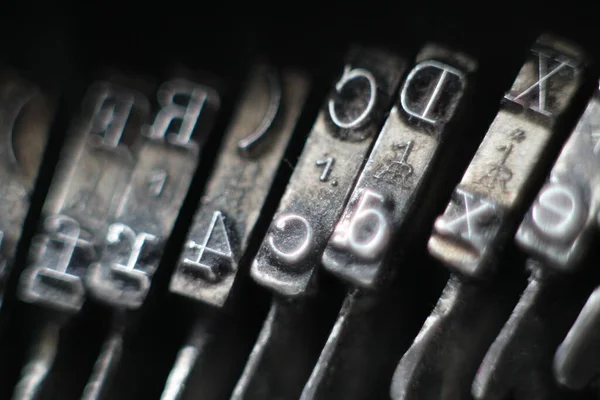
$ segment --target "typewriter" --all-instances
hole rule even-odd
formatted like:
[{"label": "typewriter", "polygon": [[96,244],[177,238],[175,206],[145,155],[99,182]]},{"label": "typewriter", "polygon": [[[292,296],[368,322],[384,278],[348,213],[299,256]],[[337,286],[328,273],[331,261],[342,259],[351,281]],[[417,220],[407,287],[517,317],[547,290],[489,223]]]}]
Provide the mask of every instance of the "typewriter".
[{"label": "typewriter", "polygon": [[153,16],[148,4],[136,5],[136,16],[119,16],[117,9],[55,7],[42,16],[47,4],[20,3],[20,14],[1,16],[0,119],[0,399],[29,400],[223,399],[246,400],[528,400],[591,399],[600,396],[600,277],[597,248],[600,225],[600,76],[595,9],[580,7],[538,3],[467,5],[431,1],[423,4],[302,4],[280,14],[233,15],[231,9],[209,10],[206,4],[166,4]]}]

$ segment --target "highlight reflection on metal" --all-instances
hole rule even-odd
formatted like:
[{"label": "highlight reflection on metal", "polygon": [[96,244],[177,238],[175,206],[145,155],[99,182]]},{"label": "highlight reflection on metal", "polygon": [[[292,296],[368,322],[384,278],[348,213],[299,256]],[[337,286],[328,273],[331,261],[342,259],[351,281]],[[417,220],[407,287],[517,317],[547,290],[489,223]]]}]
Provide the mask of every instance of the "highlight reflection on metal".
[{"label": "highlight reflection on metal", "polygon": [[[307,292],[314,272],[319,263],[320,254],[331,232],[332,225],[338,218],[353,183],[363,164],[363,158],[369,150],[380,128],[405,68],[405,62],[381,51],[356,48],[349,54],[344,71],[315,123],[284,195],[280,202],[276,215],[251,269],[252,277],[261,284],[284,295],[301,295]],[[327,157],[331,158],[326,175],[318,168]]]},{"label": "highlight reflection on metal", "polygon": [[[443,215],[436,220],[428,245],[430,253],[441,260],[452,270],[461,274],[451,278],[434,310],[411,347],[399,363],[392,386],[392,398],[407,399],[441,395],[440,389],[454,398],[466,398],[470,396],[468,389],[489,346],[509,315],[522,285],[515,270],[496,271],[495,266],[526,205],[524,200],[535,185],[548,148],[560,138],[556,123],[569,108],[572,99],[582,82],[582,71],[585,59],[577,49],[549,36],[541,36],[533,47],[531,53],[505,97],[505,101],[463,177]],[[446,343],[453,343],[452,354],[438,351]],[[485,278],[493,275],[497,279],[490,280],[471,281],[467,278]],[[485,372],[479,372],[476,379],[481,379]]]},{"label": "highlight reflection on metal", "polygon": [[[387,394],[387,386],[382,394],[381,377],[391,375],[394,367],[387,360],[370,357],[371,353],[397,354],[409,344],[407,335],[398,334],[398,330],[410,332],[411,320],[415,319],[415,307],[407,307],[412,277],[408,274],[393,274],[392,285],[381,285],[382,276],[390,277],[389,268],[400,263],[397,252],[410,249],[410,240],[420,223],[413,218],[414,226],[406,226],[406,215],[416,212],[426,196],[426,188],[437,188],[428,182],[431,178],[444,179],[444,172],[448,170],[437,159],[442,151],[453,152],[460,145],[454,135],[461,133],[460,121],[470,100],[476,69],[476,63],[467,56],[430,44],[423,49],[416,58],[417,64],[408,75],[402,86],[399,104],[394,106],[379,136],[354,189],[342,218],[337,224],[323,255],[322,261],[325,268],[359,289],[354,289],[349,292],[333,329],[302,394],[302,399],[361,399],[369,396],[378,397]],[[369,330],[359,328],[364,323],[368,324]],[[378,290],[364,293],[362,288]],[[434,164],[440,168],[436,171],[432,170]],[[361,382],[357,386],[350,382]]]},{"label": "highlight reflection on metal", "polygon": [[[72,315],[80,310],[86,297],[82,280],[91,262],[95,261],[109,223],[124,193],[126,183],[132,171],[135,160],[133,144],[138,136],[140,125],[148,111],[148,105],[144,96],[136,91],[122,87],[109,81],[96,82],[88,91],[82,103],[82,116],[75,119],[70,135],[60,154],[59,164],[42,211],[42,222],[30,252],[30,259],[19,280],[18,296],[21,300],[60,312],[58,317],[48,318],[36,343],[32,343],[32,355],[23,368],[18,388],[26,388],[32,399],[38,397],[55,358],[44,355],[44,343],[53,340],[66,320],[60,314]],[[42,369],[38,367],[40,359],[44,359]],[[18,399],[20,395],[18,391],[13,395]]]},{"label": "highlight reflection on metal", "polygon": [[[260,284],[276,292],[271,310],[235,390],[232,398],[297,398],[317,359],[329,326],[330,312],[339,305],[319,304],[315,298],[307,295],[314,292],[314,273],[320,262],[320,256],[335,223],[343,209],[344,203],[383,122],[406,66],[405,60],[379,50],[355,47],[348,55],[341,76],[323,106],[312,129],[269,229],[251,269],[251,275]],[[277,360],[286,359],[288,364],[286,371],[280,370]],[[329,301],[319,297],[318,301],[332,302],[333,293],[328,293]],[[280,295],[298,297],[294,300],[282,299]],[[295,343],[302,344],[302,348],[293,349]]]},{"label": "highlight reflection on metal", "polygon": [[[594,281],[572,272],[581,272],[585,254],[591,250],[600,206],[600,159],[595,151],[593,134],[600,125],[600,92],[596,91],[552,168],[547,184],[543,187],[520,226],[516,236],[517,243],[537,262],[532,264],[532,273],[529,284],[510,318],[487,354],[473,388],[479,399],[494,398],[517,386],[523,391],[525,386],[537,391],[531,398],[560,398],[561,392],[551,371],[552,356],[573,321]],[[589,357],[596,333],[594,329],[594,294],[590,299],[555,356],[555,372],[557,381],[571,388],[581,388],[595,372],[597,363]],[[522,368],[532,376],[524,380],[514,373]],[[566,276],[560,272],[572,273]]]},{"label": "highlight reflection on metal", "polygon": [[[219,157],[196,214],[180,261],[171,279],[170,291],[221,308],[232,296],[232,289],[241,267],[239,263],[247,251],[251,237],[261,233],[255,231],[256,223],[264,205],[305,102],[309,91],[309,80],[297,71],[285,70],[279,72],[265,65],[257,65],[253,70],[244,95],[237,107],[233,120],[226,133]],[[161,399],[172,400],[195,396],[201,392],[204,399],[212,396],[195,386],[192,393],[188,383],[192,369],[203,368],[206,348],[213,346],[212,339],[220,319],[230,318],[232,314],[210,309],[209,315],[198,318],[180,351],[167,381]],[[253,136],[253,152],[239,154],[240,144]],[[210,393],[232,389],[227,387],[215,388],[221,382],[215,377]],[[235,358],[236,349],[232,346],[226,357]],[[209,366],[208,370],[194,372],[214,375]]]},{"label": "highlight reflection on metal", "polygon": [[[132,143],[139,129],[139,123],[148,111],[148,105],[143,95],[107,82],[100,82],[91,87],[83,102],[84,116],[75,126],[73,133],[64,149],[43,210],[44,221],[32,250],[30,264],[21,276],[19,296],[25,301],[33,302],[64,311],[77,312],[86,300],[82,281],[90,264],[95,261],[111,218],[115,216],[118,205],[121,201],[135,162],[132,150],[124,143]],[[91,140],[98,136],[112,139],[107,141]]]},{"label": "highlight reflection on metal", "polygon": [[48,132],[52,116],[52,107],[45,95],[31,84],[5,71],[0,78],[0,179],[1,185],[0,192],[0,308],[3,303],[6,280],[10,271],[29,205],[29,200],[47,140]]},{"label": "highlight reflection on metal", "polygon": [[490,275],[505,243],[502,239],[505,231],[513,229],[524,205],[523,200],[535,186],[532,182],[549,147],[561,137],[555,133],[556,121],[567,109],[572,97],[581,84],[581,66],[584,61],[584,56],[573,47],[568,47],[557,40],[546,36],[541,36],[531,50],[531,54],[505,98],[505,103],[493,122],[465,174],[444,214],[438,218],[428,245],[430,252],[450,267],[467,276],[474,277],[484,277]]},{"label": "highlight reflection on metal", "polygon": [[[181,260],[172,278],[170,287],[173,292],[221,307],[227,299],[237,274],[239,260],[245,252],[251,235],[276,173],[308,92],[307,80],[293,71],[285,71],[279,75],[264,65],[254,71],[247,90],[225,139],[219,160],[211,177],[194,220]],[[265,127],[259,142],[253,141],[262,151],[254,151],[252,157],[240,156],[236,150],[239,143],[248,137],[248,129],[258,132],[254,127],[258,124]],[[277,119],[264,123],[267,114]],[[273,114],[272,109],[276,99],[278,111]],[[272,90],[275,84],[279,91]]]},{"label": "highlight reflection on metal", "polygon": [[405,225],[406,217],[421,205],[428,178],[434,173],[441,175],[445,171],[441,166],[438,171],[431,170],[441,151],[452,152],[447,146],[457,145],[454,135],[460,126],[455,124],[453,133],[445,129],[457,110],[470,99],[463,100],[471,74],[475,73],[476,65],[470,58],[435,46],[427,46],[417,58],[417,64],[408,75],[401,89],[402,99],[401,105],[394,106],[376,142],[360,175],[341,218],[337,223],[322,258],[322,263],[326,269],[360,287],[373,288],[384,271],[389,247],[395,243],[402,234],[401,230],[412,228]]},{"label": "highlight reflection on metal", "polygon": [[135,166],[113,220],[107,231],[104,248],[99,261],[91,265],[86,278],[86,287],[94,298],[115,307],[114,326],[95,365],[85,392],[85,400],[98,400],[108,396],[112,378],[119,364],[126,322],[127,310],[139,308],[147,297],[153,275],[161,261],[164,245],[170,234],[198,164],[204,143],[211,130],[220,105],[220,97],[216,90],[209,86],[182,79],[173,79],[162,84],[157,90],[158,109],[152,124],[141,126],[145,136],[140,140]]},{"label": "highlight reflection on metal", "polygon": [[[220,102],[218,93],[211,87],[179,79],[175,79],[162,84],[158,90],[159,109],[152,125],[143,125],[147,135],[140,142],[135,165],[105,239],[106,246],[98,263],[91,265],[86,281],[91,294],[99,300],[118,307],[137,308],[142,304],[150,287],[152,277],[160,261],[164,244],[170,234],[198,163],[202,146],[212,127]],[[157,175],[162,180],[157,187]]]}]

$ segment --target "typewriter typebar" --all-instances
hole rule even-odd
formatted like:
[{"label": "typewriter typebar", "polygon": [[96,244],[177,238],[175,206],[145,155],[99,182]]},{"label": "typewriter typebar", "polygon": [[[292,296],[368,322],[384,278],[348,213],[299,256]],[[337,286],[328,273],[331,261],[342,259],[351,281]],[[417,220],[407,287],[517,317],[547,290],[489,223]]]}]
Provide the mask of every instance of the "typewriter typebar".
[{"label": "typewriter typebar", "polygon": [[577,18],[547,4],[494,5],[494,13],[468,13],[451,3],[411,2],[377,16],[313,13],[295,22],[296,12],[287,16],[192,13],[124,18],[114,12],[99,21],[55,7],[49,18],[6,16],[0,24],[3,60],[0,66],[0,400],[372,400],[589,400],[600,397],[600,253],[595,251],[600,239],[600,56],[592,8],[579,7]]},{"label": "typewriter typebar", "polygon": [[202,152],[203,145],[212,129],[220,104],[219,92],[210,85],[199,83],[199,79],[182,69],[174,73],[174,77],[159,85],[156,91],[157,106],[152,124],[143,121],[135,164],[124,191],[123,197],[108,228],[99,260],[90,266],[85,282],[92,297],[115,308],[112,329],[105,341],[83,394],[84,400],[98,400],[107,397],[122,356],[126,330],[129,324],[127,311],[141,307],[149,291],[152,278],[161,260],[165,243],[169,236],[188,190]]},{"label": "typewriter typebar", "polygon": [[142,122],[149,111],[149,105],[144,95],[109,81],[100,81],[91,86],[82,104],[83,115],[74,122],[73,130],[64,149],[43,210],[43,220],[31,254],[31,262],[21,277],[20,295],[22,300],[69,312],[78,312],[86,298],[83,280],[90,264],[97,260],[110,222],[115,216],[122,199],[135,164],[136,150],[134,144],[138,140]]},{"label": "typewriter typebar", "polygon": [[12,71],[3,71],[0,76],[0,180],[0,193],[0,306],[3,302],[6,282],[13,263],[17,245],[29,207],[30,199],[48,137],[51,120],[53,116],[53,107],[49,97],[33,84],[25,80]]},{"label": "typewriter typebar", "polygon": [[128,180],[121,200],[108,228],[100,260],[92,265],[86,279],[90,292],[95,298],[118,307],[135,308],[140,307],[148,292],[152,277],[160,261],[164,244],[169,236],[187,192],[205,141],[211,129],[220,101],[218,92],[209,86],[178,76],[161,84],[157,91],[157,105],[154,120],[151,124],[144,123],[134,168]]},{"label": "typewriter typebar", "polygon": [[[433,395],[441,388],[440,382],[453,370],[453,382],[444,390],[455,391],[458,397],[470,396],[469,387],[486,352],[507,318],[520,290],[520,283],[513,270],[498,270],[496,265],[501,254],[508,246],[520,219],[526,210],[526,200],[539,179],[550,148],[561,141],[562,127],[557,123],[567,111],[582,83],[586,60],[576,47],[546,35],[541,35],[533,46],[511,89],[505,94],[502,106],[473,158],[443,215],[436,220],[428,245],[430,253],[457,274],[450,278],[436,306],[411,347],[402,358],[397,368],[391,390],[394,399],[413,399],[426,394]],[[454,343],[454,351],[460,351],[460,356],[456,358],[451,350],[440,346],[449,342]]]},{"label": "typewriter typebar", "polygon": [[451,133],[448,125],[455,112],[460,106],[464,92],[470,89],[467,83],[468,77],[476,68],[474,61],[463,55],[450,52],[439,47],[430,46],[423,49],[417,58],[417,64],[408,74],[400,90],[400,94],[369,156],[350,197],[348,204],[329,241],[322,258],[323,265],[328,270],[361,287],[374,287],[380,275],[389,246],[397,241],[408,214],[415,211],[422,198],[426,181],[431,174],[444,142],[452,143],[457,127]]},{"label": "typewriter typebar", "polygon": [[[177,268],[171,279],[170,291],[215,307],[196,316],[186,342],[180,349],[165,385],[161,400],[173,400],[194,396],[190,393],[203,393],[204,398],[211,398],[221,391],[230,391],[234,382],[228,382],[228,374],[214,374],[214,365],[229,362],[242,365],[247,353],[237,349],[238,343],[243,342],[242,333],[223,333],[223,320],[238,320],[245,309],[240,306],[228,312],[219,310],[228,302],[241,303],[239,291],[234,291],[234,281],[239,274],[246,275],[249,269],[248,245],[251,237],[265,234],[255,228],[260,212],[270,212],[264,206],[306,100],[310,87],[308,79],[304,74],[290,69],[280,69],[260,63],[252,69],[245,91],[225,136],[223,145],[196,214]],[[228,338],[228,356],[219,352],[216,362],[208,349],[217,347]],[[211,388],[203,387],[203,382],[209,380]],[[245,259],[246,265],[239,263]]]},{"label": "typewriter typebar", "polygon": [[[399,339],[397,333],[400,326],[406,326],[413,315],[403,304],[407,300],[398,298],[399,292],[407,290],[399,285],[400,276],[394,275],[387,286],[378,285],[382,275],[391,276],[380,271],[392,264],[402,264],[395,255],[411,242],[400,232],[405,225],[407,213],[414,213],[426,194],[425,189],[437,185],[429,185],[435,166],[439,168],[435,178],[444,180],[443,165],[439,161],[441,149],[449,156],[456,148],[455,135],[460,132],[462,116],[471,99],[472,90],[476,77],[476,63],[468,56],[434,45],[428,45],[418,54],[415,65],[410,71],[401,86],[398,97],[358,180],[344,214],[335,229],[323,256],[324,267],[357,288],[348,293],[340,311],[337,321],[303,390],[301,399],[334,398],[347,399],[386,395],[388,389],[378,383],[387,373],[390,377],[394,369],[384,367],[387,362],[369,357],[369,352],[392,352],[384,343],[406,342]],[[370,330],[361,329],[362,324],[369,324]]]},{"label": "typewriter typebar", "polygon": [[293,71],[278,71],[265,65],[256,67],[243,101],[238,108],[213,173],[198,210],[181,259],[171,281],[170,291],[221,307],[227,299],[238,271],[238,264],[247,249],[248,243],[271,186],[307,94],[308,88],[305,78]]},{"label": "typewriter typebar", "polygon": [[140,138],[140,128],[149,111],[149,105],[143,93],[122,85],[127,79],[113,72],[108,79],[95,82],[88,90],[81,104],[81,116],[75,119],[65,145],[60,154],[60,160],[42,211],[42,221],[30,250],[30,261],[20,277],[18,295],[25,302],[33,303],[53,312],[48,314],[31,349],[32,354],[22,369],[22,376],[15,390],[15,398],[37,398],[54,361],[60,330],[70,316],[80,311],[87,296],[83,281],[90,265],[98,259],[110,221],[114,217],[125,192],[126,186],[135,165],[136,143]]},{"label": "typewriter typebar", "polygon": [[[318,291],[317,270],[320,264],[321,255],[336,221],[340,216],[346,200],[392,104],[407,64],[405,60],[383,50],[363,47],[353,47],[347,56],[343,69],[326,100],[311,131],[271,224],[251,268],[251,275],[255,281],[275,293],[270,311],[233,393],[233,399],[283,397],[298,398],[314,366],[329,329],[329,312],[338,307],[333,300],[321,305],[323,291]],[[292,364],[288,370],[279,369],[277,361],[285,354]]]},{"label": "typewriter typebar", "polygon": [[[516,241],[535,262],[530,262],[531,276],[527,287],[509,319],[483,361],[481,372],[474,383],[474,392],[483,398],[503,393],[520,382],[515,373],[529,366],[529,386],[537,389],[535,396],[542,398],[542,388],[546,389],[548,398],[560,395],[561,390],[557,383],[574,388],[580,388],[588,382],[597,365],[581,352],[593,339],[589,328],[594,325],[594,296],[591,297],[556,356],[556,381],[550,368],[554,352],[565,337],[569,328],[587,295],[592,290],[595,280],[586,270],[590,262],[584,262],[582,254],[591,251],[593,231],[597,227],[598,200],[597,175],[598,158],[595,147],[594,133],[598,124],[598,93],[596,92],[552,168],[548,181],[539,193],[517,232]],[[551,383],[540,384],[544,380]]]},{"label": "typewriter typebar", "polygon": [[[598,90],[588,105],[575,131],[565,146],[551,174],[549,185],[555,185],[563,199],[557,203],[551,191],[542,198],[553,186],[549,186],[541,192],[534,207],[538,208],[538,218],[547,230],[554,226],[558,229],[564,229],[564,236],[556,234],[556,241],[545,249],[538,249],[542,240],[549,241],[543,237],[538,243],[534,237],[530,239],[525,221],[521,227],[516,238],[524,244],[531,243],[536,254],[541,250],[545,250],[549,254],[538,257],[554,257],[558,253],[556,245],[564,249],[570,257],[560,264],[562,270],[570,271],[578,265],[572,263],[590,265],[581,261],[582,253],[590,251],[593,244],[592,238],[599,222],[598,165],[600,161],[596,136],[600,123],[600,98]],[[598,371],[596,331],[599,324],[598,288],[591,295],[557,351],[554,360],[554,371],[557,379],[561,384],[574,389],[581,389],[591,381]],[[543,214],[546,210],[552,211],[553,204],[560,204],[563,208],[556,208],[555,213]],[[533,208],[527,217],[532,219]],[[554,267],[548,262],[549,268]]]},{"label": "typewriter typebar", "polygon": [[251,269],[252,276],[259,283],[282,295],[299,296],[307,294],[314,274],[320,263],[321,254],[331,233],[334,223],[339,217],[352,186],[379,131],[405,68],[405,62],[378,50],[369,50],[356,48],[350,54],[332,93],[318,116],[271,225]]},{"label": "typewriter typebar", "polygon": [[539,160],[544,157],[546,149],[560,138],[552,129],[556,121],[565,110],[581,83],[580,74],[584,59],[572,46],[564,45],[547,36],[542,36],[536,43],[513,86],[505,96],[503,107],[490,127],[444,214],[436,221],[433,234],[429,242],[430,252],[449,266],[465,276],[474,277],[484,277],[491,274],[505,238],[504,231],[509,230],[516,224],[519,212],[536,176]]}]

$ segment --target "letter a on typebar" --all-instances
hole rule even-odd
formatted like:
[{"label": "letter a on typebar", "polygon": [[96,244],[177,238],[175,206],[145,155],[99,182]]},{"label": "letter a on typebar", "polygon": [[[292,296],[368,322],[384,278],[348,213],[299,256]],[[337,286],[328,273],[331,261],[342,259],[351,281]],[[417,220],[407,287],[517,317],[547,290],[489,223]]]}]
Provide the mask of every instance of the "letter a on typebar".
[{"label": "letter a on typebar", "polygon": [[49,128],[53,112],[50,100],[44,93],[32,84],[22,79],[18,75],[4,70],[0,75],[0,250],[0,306],[3,299],[6,280],[10,271],[18,242],[29,206],[29,200],[38,171],[48,137]]},{"label": "letter a on typebar", "polygon": [[154,119],[142,127],[144,135],[140,145],[135,166],[126,187],[125,194],[116,211],[115,217],[108,229],[104,247],[99,261],[91,266],[85,280],[87,286],[93,296],[100,301],[119,307],[134,309],[142,304],[149,290],[154,273],[160,262],[164,245],[171,232],[197,166],[202,147],[212,127],[220,105],[220,98],[217,90],[210,86],[194,81],[176,77],[159,85],[156,94],[157,105]]},{"label": "letter a on typebar", "polygon": [[65,147],[61,152],[59,164],[43,209],[42,222],[32,247],[29,264],[21,276],[19,295],[24,301],[40,303],[59,310],[77,312],[86,298],[82,280],[90,264],[96,260],[110,221],[115,216],[134,166],[136,154],[132,150],[132,144],[140,138],[141,125],[148,115],[149,105],[145,95],[107,80],[96,82],[90,87],[83,101],[83,114],[74,123]]},{"label": "letter a on typebar", "polygon": [[227,300],[237,274],[239,261],[246,251],[257,220],[269,192],[276,173],[305,101],[309,87],[307,78],[292,70],[279,71],[266,65],[259,65],[254,68],[243,98],[239,104],[232,123],[227,131],[219,157],[196,215],[176,270],[171,280],[170,288],[173,292],[214,305],[221,306]]}]

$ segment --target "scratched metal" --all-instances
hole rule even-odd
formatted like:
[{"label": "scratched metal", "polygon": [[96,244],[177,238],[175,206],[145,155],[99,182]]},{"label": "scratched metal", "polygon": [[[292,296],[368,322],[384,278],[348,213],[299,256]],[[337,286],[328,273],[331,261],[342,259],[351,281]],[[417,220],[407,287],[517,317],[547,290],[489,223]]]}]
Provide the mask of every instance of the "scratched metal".
[{"label": "scratched metal", "polygon": [[143,95],[135,91],[121,87],[107,81],[94,84],[89,90],[83,103],[83,116],[76,121],[69,141],[61,152],[59,164],[43,209],[42,222],[31,251],[31,261],[21,277],[19,295],[24,301],[38,303],[61,310],[75,312],[80,309],[85,299],[82,279],[91,263],[95,261],[110,219],[114,216],[123,196],[128,181],[135,165],[135,149],[132,145],[139,136],[141,125],[145,120],[148,112],[148,103]]},{"label": "scratched metal", "polygon": [[6,282],[28,209],[30,197],[47,140],[49,127],[53,112],[49,99],[37,88],[14,74],[6,72],[0,76],[0,179],[1,185],[0,192],[0,307],[3,301]]},{"label": "scratched metal", "polygon": [[390,394],[393,400],[442,400],[469,399],[471,384],[486,352],[509,315],[514,305],[515,299],[522,288],[519,279],[514,276],[503,276],[499,279],[489,282],[463,282],[456,276],[451,276],[436,306],[396,368],[392,382]]},{"label": "scratched metal", "polygon": [[556,131],[556,121],[568,110],[573,96],[582,83],[582,74],[586,60],[584,55],[574,46],[547,36],[541,36],[534,45],[527,60],[518,75],[512,87],[504,97],[504,103],[457,188],[444,214],[436,220],[433,233],[428,245],[430,252],[450,267],[467,276],[479,278],[489,276],[494,270],[507,238],[511,237],[524,206],[523,201],[536,187],[533,179],[540,173],[539,166],[547,151],[560,137]]},{"label": "scratched metal", "polygon": [[127,323],[127,311],[139,308],[143,303],[149,291],[153,275],[160,262],[164,246],[170,234],[198,164],[204,143],[212,129],[220,104],[219,94],[214,88],[191,80],[176,77],[161,84],[157,90],[157,105],[153,123],[142,125],[143,137],[140,143],[135,166],[125,189],[125,193],[108,228],[100,260],[90,266],[85,282],[90,293],[96,300],[115,307],[114,326],[95,365],[85,390],[84,400],[98,400],[106,397],[120,362],[121,348]]},{"label": "scratched metal", "polygon": [[600,367],[598,360],[599,348],[599,343],[597,336],[600,326],[600,288],[596,288],[587,301],[570,329],[554,355],[553,368],[554,376],[560,384],[573,389],[582,389],[597,377]]},{"label": "scratched metal", "polygon": [[517,232],[516,239],[518,244],[546,266],[555,268],[561,271],[571,271],[580,265],[583,257],[589,250],[597,227],[597,219],[600,208],[600,92],[597,91],[594,97],[589,103],[574,131],[563,148],[550,174],[549,181],[539,194]]},{"label": "scratched metal", "polygon": [[254,70],[246,92],[229,129],[224,139],[224,143],[191,228],[186,245],[170,284],[170,290],[175,293],[217,306],[222,306],[228,298],[236,277],[240,258],[244,255],[272,183],[305,101],[309,87],[306,77],[295,71],[278,71],[263,65]]},{"label": "scratched metal", "polygon": [[[215,306],[222,307],[230,295],[240,260],[247,251],[248,244],[297,121],[303,108],[309,88],[308,78],[298,72],[290,70],[279,71],[266,65],[258,65],[252,72],[247,88],[225,137],[223,146],[188,237],[188,242],[171,282],[170,291]],[[215,360],[209,362],[211,355],[225,336],[236,341],[234,346],[229,342],[227,356],[222,353],[216,363],[222,366],[235,357],[235,348],[242,340],[234,334],[242,328],[236,327],[226,331],[220,326],[241,318],[240,311],[233,313],[210,310],[214,314],[211,319],[203,315],[194,325],[188,339],[179,352],[162,394],[162,400],[172,400],[193,396],[199,392],[204,399],[212,398],[224,385],[220,383],[227,374],[222,373],[216,376]],[[203,385],[205,378],[210,376],[210,385]],[[226,323],[218,319],[228,319]],[[233,369],[230,363],[228,369]]]},{"label": "scratched metal", "polygon": [[553,375],[552,364],[554,353],[575,319],[585,300],[587,294],[592,290],[593,280],[568,277],[557,278],[540,270],[540,265],[530,266],[534,269],[528,285],[510,317],[489,349],[479,369],[472,387],[474,398],[481,400],[505,399],[508,394],[513,393],[519,398],[536,400],[569,399],[578,399],[577,394],[570,392],[559,386]]},{"label": "scratched metal", "polygon": [[[600,122],[598,91],[595,96],[591,99],[577,126],[564,146],[550,174],[549,181],[541,191],[517,232],[517,241],[531,257],[539,262],[535,264],[529,286],[523,294],[511,317],[487,354],[473,388],[476,397],[483,399],[499,398],[514,388],[533,391],[527,398],[563,398],[561,392],[553,377],[552,369],[552,356],[578,311],[594,280],[562,275],[563,272],[573,272],[582,265],[583,256],[589,253],[597,227],[599,187],[598,176],[599,159],[595,151],[594,133]],[[570,363],[577,364],[568,344],[559,351],[558,364],[566,369],[566,373],[559,373],[559,381],[573,383],[571,387],[581,387],[592,372],[582,370],[581,378],[571,375]],[[596,332],[575,329],[566,343],[576,342],[575,348],[582,343],[595,341]],[[544,273],[549,269],[557,274]],[[584,315],[591,315],[588,310]]]},{"label": "scratched metal", "polygon": [[339,303],[327,304],[331,297],[336,297],[335,290],[331,290],[320,296],[288,300],[284,299],[277,299],[272,302],[271,308],[256,342],[248,358],[245,368],[233,390],[231,400],[252,399],[273,399],[290,400],[299,398],[323,347],[328,333],[331,329],[330,321],[334,320],[335,314],[339,309]]},{"label": "scratched metal", "polygon": [[425,196],[426,182],[432,173],[439,175],[445,172],[436,162],[442,151],[452,151],[447,145],[456,146],[454,135],[460,133],[460,124],[449,124],[464,117],[464,107],[470,99],[471,85],[476,69],[476,63],[468,56],[434,45],[429,45],[423,49],[416,59],[416,65],[408,75],[400,91],[398,102],[393,108],[372,150],[350,198],[342,217],[338,222],[323,254],[322,262],[325,268],[355,285],[367,288],[375,287],[386,264],[385,257],[390,254],[387,250],[402,238],[402,245],[408,245],[406,238],[411,235],[403,235],[403,230],[413,229],[406,224],[407,216],[422,204]]},{"label": "scratched metal", "polygon": [[251,269],[251,275],[258,283],[284,295],[294,296],[308,294],[315,271],[319,266],[322,252],[338,218],[366,156],[380,129],[405,69],[406,61],[383,51],[363,48],[354,48],[347,58],[343,72],[317,118],[270,227]]},{"label": "scratched metal", "polygon": [[[39,305],[69,316],[81,309],[86,297],[84,286],[82,281],[90,263],[96,260],[110,219],[114,216],[123,195],[135,163],[136,143],[140,137],[141,125],[145,120],[149,110],[148,102],[142,93],[115,83],[127,79],[117,75],[112,75],[108,80],[95,82],[89,89],[82,103],[82,114],[74,120],[72,130],[60,155],[59,164],[42,211],[42,222],[31,248],[29,261],[19,280],[18,295],[21,300]],[[32,354],[22,369],[22,376],[12,397],[16,399],[34,399],[39,396],[54,361],[55,353],[46,351],[49,343],[56,343],[59,329],[68,320],[55,315],[47,320],[38,338],[32,345]]]},{"label": "scratched metal", "polygon": [[163,247],[171,232],[197,166],[203,145],[210,131],[220,104],[219,94],[210,86],[177,77],[161,84],[157,91],[158,104],[153,122],[142,127],[144,135],[137,153],[135,166],[125,188],[123,198],[117,206],[106,235],[105,244],[99,262],[92,264],[86,277],[86,283],[91,295],[98,300],[117,307],[132,309],[140,307],[150,288],[152,277],[161,259]]}]

